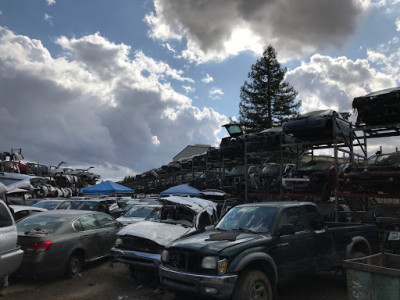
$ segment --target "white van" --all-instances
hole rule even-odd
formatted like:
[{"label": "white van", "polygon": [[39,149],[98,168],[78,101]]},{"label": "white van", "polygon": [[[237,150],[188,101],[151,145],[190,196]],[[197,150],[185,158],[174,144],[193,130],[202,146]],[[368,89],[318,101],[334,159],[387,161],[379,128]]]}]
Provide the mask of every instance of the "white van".
[{"label": "white van", "polygon": [[23,256],[23,252],[17,244],[17,229],[12,215],[6,204],[0,199],[0,279],[15,272],[19,268],[22,261]]}]

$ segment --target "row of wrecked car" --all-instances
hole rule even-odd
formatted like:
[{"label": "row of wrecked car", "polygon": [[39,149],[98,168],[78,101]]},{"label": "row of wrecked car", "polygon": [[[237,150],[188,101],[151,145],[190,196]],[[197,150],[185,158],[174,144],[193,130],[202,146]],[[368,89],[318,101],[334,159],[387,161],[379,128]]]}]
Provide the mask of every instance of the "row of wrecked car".
[{"label": "row of wrecked car", "polygon": [[53,197],[70,197],[75,196],[79,193],[79,189],[90,185],[94,185],[100,179],[100,175],[93,173],[89,171],[92,167],[85,169],[74,169],[66,167],[61,167],[65,162],[61,162],[57,165],[47,165],[31,162],[25,162],[20,149],[17,149],[20,151],[0,152],[0,173],[15,174],[30,176],[33,178],[43,178],[40,180],[32,180],[32,188],[30,197],[36,198]]}]

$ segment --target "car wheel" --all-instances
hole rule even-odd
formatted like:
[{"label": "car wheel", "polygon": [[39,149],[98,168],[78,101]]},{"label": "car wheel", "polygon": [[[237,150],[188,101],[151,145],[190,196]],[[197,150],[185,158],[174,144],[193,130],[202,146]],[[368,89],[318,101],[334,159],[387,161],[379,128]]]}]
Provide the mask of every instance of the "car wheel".
[{"label": "car wheel", "polygon": [[74,277],[81,272],[82,267],[82,263],[79,257],[75,255],[72,255],[69,260],[67,266],[67,275],[69,278],[73,278]]},{"label": "car wheel", "polygon": [[273,290],[269,279],[263,272],[256,270],[247,270],[242,273],[239,276],[236,287],[234,291],[232,299],[235,300],[240,300],[244,299],[253,300],[273,300]]}]

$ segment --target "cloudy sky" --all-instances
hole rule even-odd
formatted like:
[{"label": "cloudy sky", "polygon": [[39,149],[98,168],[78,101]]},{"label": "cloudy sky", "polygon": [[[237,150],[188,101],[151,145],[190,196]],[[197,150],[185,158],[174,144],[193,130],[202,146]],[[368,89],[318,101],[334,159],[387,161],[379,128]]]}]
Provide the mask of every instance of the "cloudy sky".
[{"label": "cloudy sky", "polygon": [[[93,167],[103,178],[118,179],[156,168],[171,161],[173,157],[189,144],[207,144],[218,146],[221,137],[227,135],[220,127],[230,118],[238,118],[240,87],[247,78],[248,73],[267,45],[272,45],[278,53],[278,59],[288,71],[286,80],[298,91],[298,99],[303,102],[302,113],[323,108],[352,112],[351,104],[354,97],[378,90],[398,86],[400,79],[400,0],[179,0],[85,0],[0,0],[0,100],[1,152],[21,147],[26,160],[54,165],[63,160],[73,167]],[[382,146],[384,151],[392,151],[397,145],[394,139],[383,139],[371,144],[368,150],[373,153],[375,147]]]}]

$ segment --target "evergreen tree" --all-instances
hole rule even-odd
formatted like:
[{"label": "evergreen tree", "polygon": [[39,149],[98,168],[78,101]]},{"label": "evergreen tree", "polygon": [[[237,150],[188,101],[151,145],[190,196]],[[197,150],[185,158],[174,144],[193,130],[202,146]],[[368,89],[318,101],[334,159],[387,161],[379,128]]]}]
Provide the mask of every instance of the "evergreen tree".
[{"label": "evergreen tree", "polygon": [[270,44],[263,54],[263,55],[256,63],[252,65],[251,70],[248,75],[250,82],[245,81],[244,85],[241,87],[240,94],[241,101],[239,105],[239,121],[244,127],[247,133],[258,132],[270,127],[279,126],[287,119],[292,116],[298,115],[298,110],[301,105],[301,101],[295,101],[297,93],[284,79],[287,69],[282,69],[276,57],[276,51]]}]

